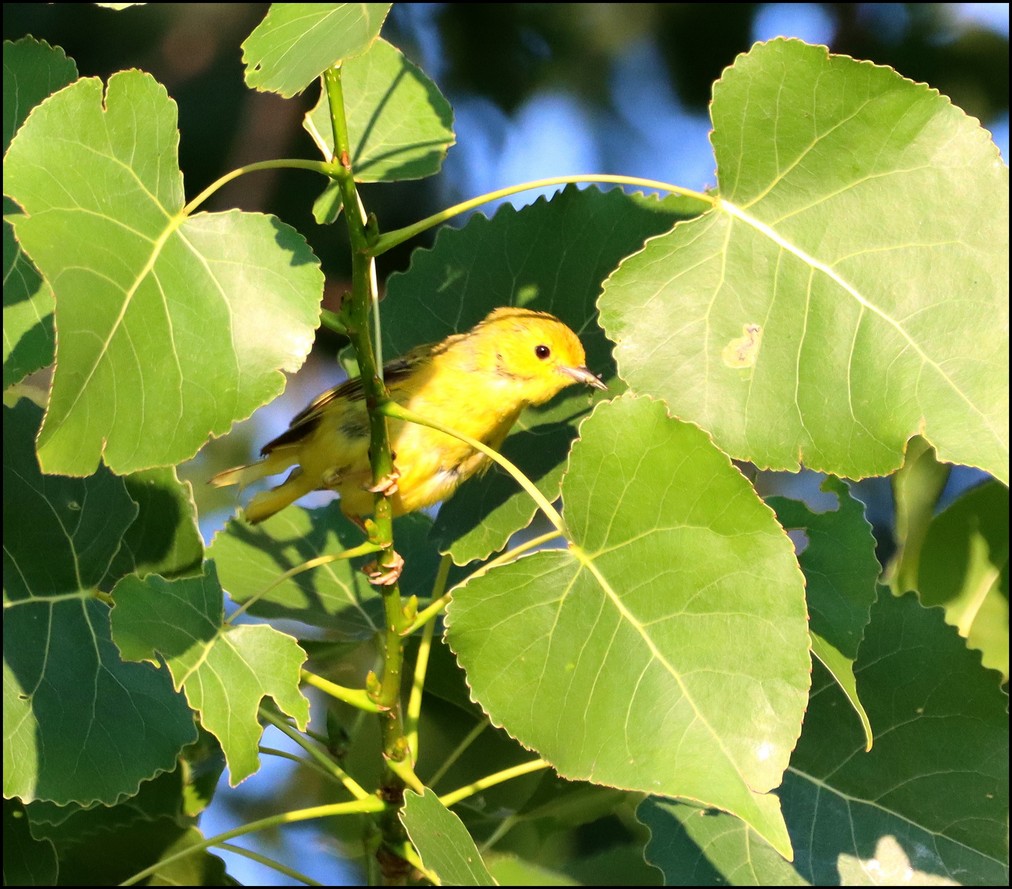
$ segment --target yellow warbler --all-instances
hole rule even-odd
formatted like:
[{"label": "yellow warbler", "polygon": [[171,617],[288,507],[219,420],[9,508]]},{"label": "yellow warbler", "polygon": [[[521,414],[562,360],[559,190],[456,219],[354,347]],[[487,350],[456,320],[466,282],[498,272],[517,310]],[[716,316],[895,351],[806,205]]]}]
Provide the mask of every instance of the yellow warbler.
[{"label": "yellow warbler", "polygon": [[[452,335],[438,343],[420,346],[384,366],[384,377],[392,400],[408,409],[498,449],[524,407],[545,403],[565,387],[581,382],[602,390],[607,387],[585,367],[585,352],[575,332],[551,314],[518,308],[497,308],[467,333]],[[373,512],[372,474],[369,456],[369,427],[362,383],[356,378],[323,393],[293,419],[288,430],[263,447],[261,461],[222,472],[210,480],[215,485],[245,484],[295,467],[283,484],[255,496],[244,512],[249,522],[260,522],[314,489],[338,491],[343,513],[358,523]],[[422,425],[390,419],[389,430],[397,477],[386,483],[395,516],[415,511],[449,497],[464,480],[489,466],[487,456],[450,435]]]}]

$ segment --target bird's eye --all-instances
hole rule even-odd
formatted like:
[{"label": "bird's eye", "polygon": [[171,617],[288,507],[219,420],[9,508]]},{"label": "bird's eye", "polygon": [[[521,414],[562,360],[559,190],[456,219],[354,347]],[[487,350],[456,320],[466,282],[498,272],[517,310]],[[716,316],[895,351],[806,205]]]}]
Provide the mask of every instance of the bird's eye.
[{"label": "bird's eye", "polygon": [[542,344],[535,347],[535,353],[538,358],[542,360],[546,359],[550,356],[551,352],[550,348],[547,346]]}]

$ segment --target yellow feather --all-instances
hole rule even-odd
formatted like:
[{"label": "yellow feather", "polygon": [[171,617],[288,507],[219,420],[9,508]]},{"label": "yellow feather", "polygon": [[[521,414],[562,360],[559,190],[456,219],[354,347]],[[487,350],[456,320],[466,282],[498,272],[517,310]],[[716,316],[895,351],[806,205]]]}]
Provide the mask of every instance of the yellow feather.
[{"label": "yellow feather", "polygon": [[[551,314],[517,308],[499,308],[465,334],[455,334],[438,343],[421,346],[385,366],[385,380],[393,400],[411,410],[498,449],[525,406],[543,404],[566,387],[580,382],[603,390],[604,386],[585,366],[585,352],[576,334]],[[260,522],[314,489],[338,491],[343,513],[356,520],[373,512],[368,419],[360,380],[353,380],[321,394],[292,421],[289,430],[262,448],[263,460],[220,473],[210,480],[216,486],[243,484],[295,467],[282,484],[253,498],[245,513],[250,522]],[[418,424],[389,420],[390,440],[399,479],[391,500],[395,517],[420,509],[450,497],[460,483],[488,466],[488,458],[452,436]]]}]

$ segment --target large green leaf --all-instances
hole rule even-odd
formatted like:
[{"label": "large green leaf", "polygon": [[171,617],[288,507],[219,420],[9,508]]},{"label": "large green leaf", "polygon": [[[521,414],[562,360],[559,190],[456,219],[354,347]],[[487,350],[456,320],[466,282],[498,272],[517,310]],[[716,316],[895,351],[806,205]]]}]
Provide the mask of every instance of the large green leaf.
[{"label": "large green leaf", "polygon": [[273,3],[265,18],[242,44],[246,84],[252,88],[276,92],[285,97],[291,97],[301,92],[327,69],[342,60],[361,53],[377,37],[391,5],[387,3],[330,4],[326,3]]},{"label": "large green leaf", "polygon": [[548,760],[564,777],[703,801],[742,817],[786,856],[791,851],[776,798],[767,792],[778,785],[799,733],[809,685],[810,658],[803,582],[789,538],[735,467],[697,428],[668,418],[660,403],[627,397],[600,405],[582,425],[561,490],[571,539],[568,549],[538,552],[492,571],[479,572],[455,590],[447,615],[448,640],[466,672],[473,695],[495,722]]},{"label": "large green leaf", "polygon": [[162,87],[146,74],[132,70],[113,75],[104,96],[101,80],[81,79],[40,104],[12,141],[5,167],[5,190],[20,203],[25,215],[13,217],[16,236],[56,292],[57,365],[47,413],[37,445],[44,471],[83,475],[92,472],[101,458],[118,473],[173,464],[192,456],[210,434],[220,434],[283,389],[283,370],[297,370],[312,344],[323,280],[317,261],[301,236],[272,217],[236,212],[183,216],[182,178],[177,166],[176,108]]},{"label": "large green leaf", "polygon": [[125,533],[139,512],[122,480],[103,468],[94,476],[82,479],[41,475],[33,451],[33,441],[42,411],[23,400],[13,409],[4,409],[4,795],[61,803],[115,803],[118,798],[136,793],[141,781],[174,768],[181,749],[196,738],[192,716],[182,696],[175,694],[167,676],[147,664],[123,663],[110,635],[108,606],[96,598],[97,586],[107,574]]},{"label": "large green leaf", "polygon": [[183,690],[191,707],[200,714],[202,726],[218,738],[228,765],[232,787],[259,769],[258,744],[263,731],[257,716],[262,697],[271,696],[281,710],[293,717],[300,730],[305,730],[309,716],[309,701],[299,692],[300,670],[307,656],[293,638],[267,625],[223,625],[223,595],[212,562],[206,562],[203,576],[169,581],[152,574],[142,580],[133,575],[124,578],[114,589],[113,629],[115,640],[125,659],[158,661],[159,654],[167,665],[177,689]]},{"label": "large green leaf", "polygon": [[[30,373],[52,362],[54,348],[53,319],[54,300],[52,290],[17,245],[7,216],[18,211],[5,197],[3,229],[3,385],[5,389]],[[35,105],[77,78],[76,64],[59,49],[29,37],[13,43],[3,42],[3,150],[5,154],[15,131],[19,128]]]},{"label": "large green leaf", "polygon": [[873,751],[865,753],[863,733],[852,718],[837,685],[819,667],[803,732],[780,793],[797,857],[790,868],[752,830],[725,815],[655,800],[645,802],[638,813],[653,831],[647,859],[665,871],[669,881],[705,885],[783,885],[805,883],[816,885],[1007,885],[1008,745],[1007,696],[1000,691],[998,674],[981,668],[980,660],[942,620],[940,609],[923,609],[912,594],[897,600],[882,588],[861,648],[857,668],[858,687],[877,735]]},{"label": "large green leaf", "polygon": [[[555,313],[579,334],[586,350],[588,366],[610,383],[609,394],[573,386],[547,406],[525,412],[502,450],[552,499],[557,496],[563,463],[573,437],[576,419],[585,415],[591,402],[618,393],[610,344],[595,323],[595,304],[602,281],[624,256],[639,248],[646,238],[666,230],[686,213],[684,204],[610,191],[569,187],[549,201],[542,199],[519,211],[505,205],[490,219],[476,214],[461,230],[441,229],[431,250],[416,250],[408,272],[391,276],[383,306],[384,356],[391,358],[421,343],[432,342],[469,329],[497,306],[514,305]],[[436,525],[437,541],[461,565],[502,548],[512,533],[528,525],[535,511],[533,503],[511,478],[494,469],[481,478],[470,480],[440,511]]]},{"label": "large green leaf", "polygon": [[[342,65],[341,78],[351,150],[351,166],[355,180],[363,182],[390,181],[421,178],[438,172],[447,151],[454,141],[451,107],[435,85],[395,47],[379,38],[368,51]],[[305,116],[304,125],[328,161],[335,156],[329,102],[325,92],[314,108]]]},{"label": "large green leaf", "polygon": [[708,429],[722,450],[765,467],[796,469],[800,463],[848,478],[884,474],[900,466],[906,439],[920,431],[936,448],[941,460],[977,466],[1009,481],[1008,173],[986,131],[933,89],[905,80],[891,69],[828,54],[827,49],[779,38],[740,56],[715,85],[711,110],[719,192],[713,211],[655,239],[621,266],[606,284],[600,303],[603,326],[615,343],[620,375],[633,389],[663,398],[674,414]]}]

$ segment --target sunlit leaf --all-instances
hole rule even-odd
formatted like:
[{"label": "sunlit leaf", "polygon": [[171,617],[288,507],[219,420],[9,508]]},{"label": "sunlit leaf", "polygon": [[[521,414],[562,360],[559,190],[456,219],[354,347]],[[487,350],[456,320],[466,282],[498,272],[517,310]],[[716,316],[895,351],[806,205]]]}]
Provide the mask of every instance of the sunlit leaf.
[{"label": "sunlit leaf", "polygon": [[896,71],[779,38],[741,55],[714,86],[711,110],[719,196],[712,211],[653,240],[609,278],[600,302],[603,327],[615,343],[620,375],[635,391],[663,398],[673,414],[708,429],[721,449],[766,468],[795,469],[803,465],[850,478],[884,474],[900,466],[906,440],[918,431],[935,446],[941,460],[977,466],[1008,482],[1009,329],[1008,172],[987,132],[933,89],[903,79]]},{"label": "sunlit leaf", "polygon": [[1007,813],[1008,809],[1007,696],[1000,691],[998,674],[982,669],[978,654],[968,651],[953,629],[944,625],[940,610],[921,608],[912,594],[896,600],[883,588],[873,611],[856,667],[858,687],[876,733],[875,748],[865,754],[863,733],[853,718],[838,686],[818,667],[804,730],[780,791],[785,816],[798,856],[791,868],[748,827],[723,814],[655,800],[645,802],[638,812],[653,834],[645,855],[673,882],[707,885],[938,885],[1003,885],[1008,883]]},{"label": "sunlit leaf", "polygon": [[[52,315],[54,307],[52,290],[15,242],[10,222],[5,218],[3,222],[3,385],[5,389],[34,371],[52,362],[54,347]],[[4,41],[3,50],[3,150],[5,154],[15,132],[22,124],[33,107],[45,98],[77,78],[76,64],[60,50],[29,36],[13,43]],[[17,207],[4,198],[4,216],[17,213]]]},{"label": "sunlit leaf", "polygon": [[204,576],[167,581],[157,575],[125,577],[114,590],[113,628],[116,643],[127,660],[158,660],[159,654],[169,668],[176,688],[184,691],[190,706],[200,714],[202,726],[217,737],[226,756],[232,787],[258,770],[259,762],[257,747],[263,730],[256,715],[262,699],[267,695],[305,731],[309,715],[309,703],[299,690],[300,668],[307,657],[293,638],[267,625],[223,626],[223,595],[212,563],[205,563]]},{"label": "sunlit leaf", "polygon": [[[341,79],[351,151],[350,159],[355,180],[363,182],[390,181],[421,178],[438,172],[448,149],[454,142],[451,107],[435,85],[397,49],[382,39],[378,39],[369,50],[342,65]],[[328,97],[324,93],[315,107],[306,116],[304,125],[328,161],[335,153]]]},{"label": "sunlit leaf", "polygon": [[600,405],[582,425],[561,490],[572,543],[568,549],[538,552],[471,578],[455,590],[447,616],[448,639],[466,672],[473,695],[494,721],[548,760],[563,777],[699,800],[734,813],[754,826],[786,856],[791,851],[776,798],[767,792],[778,785],[799,732],[807,697],[810,663],[803,581],[788,538],[739,472],[696,428],[668,418],[659,402],[626,397]]},{"label": "sunlit leaf", "polygon": [[363,52],[377,36],[391,5],[387,3],[332,4],[328,3],[273,3],[265,18],[242,44],[246,83],[250,88],[276,92],[285,97],[291,97],[301,92],[327,69],[336,63]]},{"label": "sunlit leaf", "polygon": [[176,106],[149,75],[132,70],[113,75],[104,94],[101,80],[81,79],[40,104],[13,140],[5,164],[5,188],[25,212],[13,218],[16,236],[56,292],[57,365],[47,413],[37,446],[44,471],[82,475],[92,472],[101,458],[119,474],[175,463],[192,456],[210,434],[221,434],[283,389],[283,370],[295,370],[309,353],[323,286],[318,263],[300,234],[269,216],[236,212],[183,216],[182,177],[177,166]]}]

